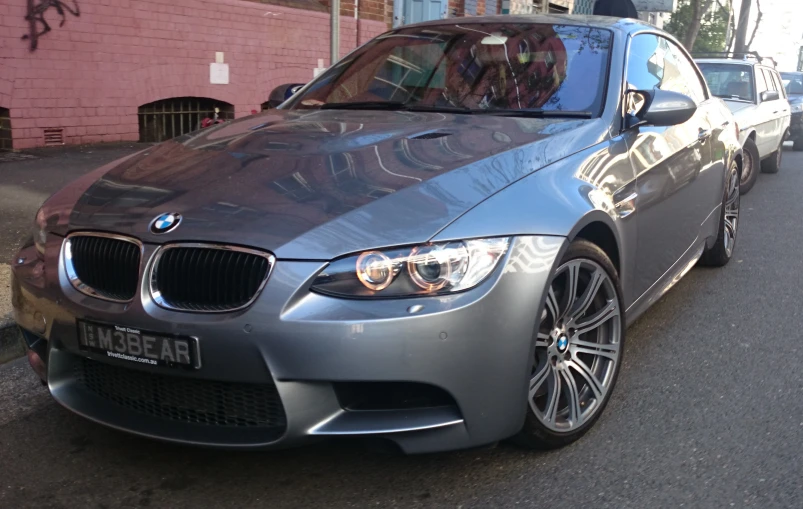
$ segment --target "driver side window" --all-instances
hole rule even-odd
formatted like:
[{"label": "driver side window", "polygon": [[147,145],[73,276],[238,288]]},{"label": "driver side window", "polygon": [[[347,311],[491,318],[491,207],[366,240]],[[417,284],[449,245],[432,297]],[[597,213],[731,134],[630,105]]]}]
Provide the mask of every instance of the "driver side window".
[{"label": "driver side window", "polygon": [[627,73],[627,82],[630,89],[650,91],[655,88],[681,93],[690,97],[698,104],[706,99],[705,90],[696,71],[683,52],[667,39],[653,34],[639,34],[631,39]]}]

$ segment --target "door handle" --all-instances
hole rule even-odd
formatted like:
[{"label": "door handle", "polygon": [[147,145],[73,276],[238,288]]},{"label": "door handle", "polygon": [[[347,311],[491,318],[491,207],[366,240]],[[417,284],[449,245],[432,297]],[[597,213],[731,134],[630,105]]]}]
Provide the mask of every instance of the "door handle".
[{"label": "door handle", "polygon": [[772,113],[775,114],[779,113],[779,111],[777,110]]}]

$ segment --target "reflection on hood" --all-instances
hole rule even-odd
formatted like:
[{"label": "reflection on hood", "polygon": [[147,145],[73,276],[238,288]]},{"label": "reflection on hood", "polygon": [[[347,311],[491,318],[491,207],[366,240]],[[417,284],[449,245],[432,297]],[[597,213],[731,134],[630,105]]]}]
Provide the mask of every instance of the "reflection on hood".
[{"label": "reflection on hood", "polygon": [[[118,165],[89,187],[79,199],[70,216],[69,228],[110,230],[134,235],[148,242],[183,240],[230,242],[261,247],[282,254],[280,248],[289,243],[305,247],[291,250],[295,257],[325,257],[353,245],[374,245],[409,238],[411,242],[425,240],[477,203],[524,175],[585,147],[589,132],[603,132],[594,120],[535,119],[425,113],[327,110],[303,113],[277,110],[181,137],[155,147]],[[164,212],[179,212],[185,217],[180,227],[166,235],[156,236],[147,231],[151,219]]]}]

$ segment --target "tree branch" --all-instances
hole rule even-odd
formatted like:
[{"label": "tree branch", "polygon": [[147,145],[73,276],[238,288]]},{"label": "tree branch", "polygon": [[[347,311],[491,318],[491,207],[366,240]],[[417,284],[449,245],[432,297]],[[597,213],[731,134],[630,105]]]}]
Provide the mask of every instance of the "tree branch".
[{"label": "tree branch", "polygon": [[760,22],[761,22],[763,14],[760,4],[760,0],[756,0],[756,5],[758,12],[757,20],[752,33],[749,41],[746,46],[748,50],[751,47],[758,30]]}]

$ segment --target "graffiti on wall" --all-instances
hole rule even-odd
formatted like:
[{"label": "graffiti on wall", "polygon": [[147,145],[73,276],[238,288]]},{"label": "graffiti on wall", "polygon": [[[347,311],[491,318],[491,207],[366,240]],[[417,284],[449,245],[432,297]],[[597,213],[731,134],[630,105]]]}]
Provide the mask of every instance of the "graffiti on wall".
[{"label": "graffiti on wall", "polygon": [[44,15],[53,8],[57,14],[61,16],[60,27],[65,24],[67,12],[77,17],[81,15],[77,0],[72,0],[71,5],[62,0],[27,0],[27,12],[25,18],[29,25],[29,33],[22,36],[22,40],[29,40],[29,51],[35,51],[38,46],[38,41],[39,37],[49,32],[51,28]]}]

